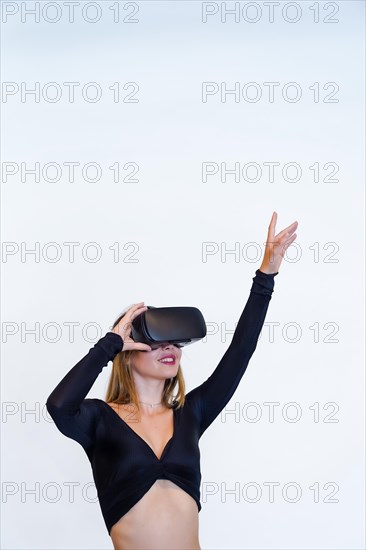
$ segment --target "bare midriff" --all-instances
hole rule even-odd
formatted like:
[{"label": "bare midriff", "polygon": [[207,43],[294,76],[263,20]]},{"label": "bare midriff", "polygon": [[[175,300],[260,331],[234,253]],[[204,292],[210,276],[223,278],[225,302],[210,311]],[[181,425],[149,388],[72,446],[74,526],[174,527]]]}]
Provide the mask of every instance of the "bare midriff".
[{"label": "bare midriff", "polygon": [[[115,550],[125,550],[129,549],[138,550],[200,550],[198,533],[199,529],[199,523],[197,503],[188,493],[169,480],[158,479],[139,501],[113,525],[110,534]],[[152,415],[141,413],[141,420],[129,423],[133,430],[149,444],[159,460],[166,444],[173,435],[174,425],[172,409],[166,409]],[[125,420],[131,417],[131,407],[107,403]]]},{"label": "bare midriff", "polygon": [[198,534],[198,508],[194,499],[170,480],[158,479],[149,490],[112,528],[110,534],[115,550],[125,550],[129,549],[140,550],[184,550],[195,550],[200,549]]}]

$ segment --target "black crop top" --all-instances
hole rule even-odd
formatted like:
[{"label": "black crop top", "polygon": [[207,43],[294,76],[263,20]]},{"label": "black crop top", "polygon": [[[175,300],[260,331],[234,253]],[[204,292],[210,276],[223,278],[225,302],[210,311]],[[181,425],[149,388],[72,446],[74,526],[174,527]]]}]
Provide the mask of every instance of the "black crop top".
[{"label": "black crop top", "polygon": [[159,460],[149,445],[102,399],[84,399],[101,371],[123,348],[123,339],[115,332],[107,332],[65,376],[49,396],[46,403],[47,409],[59,430],[82,445],[90,461],[101,510],[109,535],[113,525],[134,505],[141,499],[157,479],[168,479],[192,496],[200,512],[200,486],[201,482],[199,438],[231,399],[244,373],[256,346],[265,318],[274,286],[274,278],[278,273],[266,274],[257,269],[250,294],[233,335],[232,341],[216,368],[206,381],[186,394],[186,400],[182,409],[173,408],[174,424],[174,434],[165,447]]}]

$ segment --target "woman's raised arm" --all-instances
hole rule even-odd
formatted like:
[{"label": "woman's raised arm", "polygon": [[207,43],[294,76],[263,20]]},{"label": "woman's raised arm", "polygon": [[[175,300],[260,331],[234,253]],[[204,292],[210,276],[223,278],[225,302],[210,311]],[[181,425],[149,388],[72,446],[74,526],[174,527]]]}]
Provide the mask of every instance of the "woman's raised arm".
[{"label": "woman's raised arm", "polygon": [[109,332],[100,339],[89,351],[63,378],[49,396],[46,403],[47,410],[58,428],[63,434],[77,441],[86,449],[91,443],[93,430],[98,412],[92,402],[88,402],[85,398],[102,370],[123,348],[123,341],[121,336],[113,332]]},{"label": "woman's raised arm", "polygon": [[226,352],[212,374],[207,380],[187,394],[187,398],[196,401],[198,413],[200,417],[201,435],[213,421],[230,400],[238,385],[256,348],[259,336],[262,329],[274,287],[274,277],[278,274],[280,265],[283,259],[285,250],[296,239],[297,220],[275,236],[275,228],[278,214],[274,211],[268,230],[264,257],[261,265],[255,275],[248,300],[240,317],[231,342]]},{"label": "woman's raised arm", "polygon": [[92,444],[94,431],[100,410],[94,401],[85,398],[103,368],[121,351],[134,350],[151,350],[150,346],[142,343],[135,343],[130,337],[132,320],[148,308],[146,306],[142,306],[143,302],[131,306],[123,317],[114,328],[98,341],[89,351],[65,376],[49,396],[46,403],[47,410],[58,428],[63,434],[79,442],[86,450]]},{"label": "woman's raised arm", "polygon": [[265,274],[257,269],[253,282],[248,300],[240,317],[229,346],[221,360],[209,378],[187,395],[187,398],[196,399],[200,416],[201,436],[230,400],[239,384],[251,357],[256,348],[258,339],[264,322],[274,286],[274,278],[277,274]]}]

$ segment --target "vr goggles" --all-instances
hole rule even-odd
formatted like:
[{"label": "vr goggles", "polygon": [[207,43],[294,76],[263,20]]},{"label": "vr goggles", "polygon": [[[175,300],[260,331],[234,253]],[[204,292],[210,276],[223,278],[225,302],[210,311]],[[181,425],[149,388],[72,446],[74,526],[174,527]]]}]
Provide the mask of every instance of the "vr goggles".
[{"label": "vr goggles", "polygon": [[200,310],[194,307],[163,307],[159,308],[152,306],[147,306],[147,310],[138,316],[132,321],[131,332],[131,336],[134,341],[148,344],[152,349],[156,349],[162,345],[170,343],[182,347],[186,345],[191,344],[205,337],[207,332],[205,320]]}]

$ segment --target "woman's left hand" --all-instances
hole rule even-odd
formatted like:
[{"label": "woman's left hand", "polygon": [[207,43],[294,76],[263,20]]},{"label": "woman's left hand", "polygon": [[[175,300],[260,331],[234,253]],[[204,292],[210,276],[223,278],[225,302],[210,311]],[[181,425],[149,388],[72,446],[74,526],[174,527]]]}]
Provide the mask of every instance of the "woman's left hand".
[{"label": "woman's left hand", "polygon": [[277,219],[277,213],[273,212],[268,231],[264,257],[260,269],[261,272],[270,274],[279,272],[279,268],[284,256],[286,249],[293,243],[297,236],[295,232],[298,226],[297,220],[275,236],[275,230]]}]

